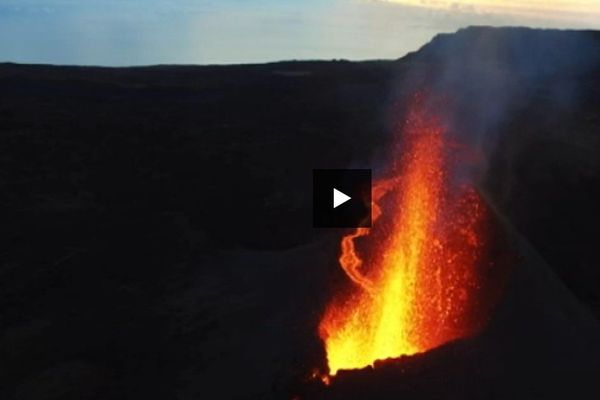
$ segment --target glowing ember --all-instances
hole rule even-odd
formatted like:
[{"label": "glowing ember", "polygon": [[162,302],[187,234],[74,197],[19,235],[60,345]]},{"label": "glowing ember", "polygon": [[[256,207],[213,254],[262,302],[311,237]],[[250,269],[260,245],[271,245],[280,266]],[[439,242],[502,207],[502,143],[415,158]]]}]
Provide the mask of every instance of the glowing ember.
[{"label": "glowing ember", "polygon": [[[417,100],[417,106],[409,113],[402,139],[402,156],[397,170],[392,178],[376,182],[373,189],[373,229],[361,228],[342,239],[340,265],[354,284],[349,293],[340,294],[328,307],[320,325],[320,335],[325,344],[330,376],[342,369],[355,369],[373,365],[375,361],[423,352],[449,341],[473,333],[475,326],[472,310],[476,305],[476,294],[479,284],[475,271],[483,244],[478,228],[485,214],[481,200],[473,188],[456,183],[450,184],[456,171],[445,137],[444,127],[437,121],[424,113]],[[364,262],[359,253],[367,253],[370,258]]]}]

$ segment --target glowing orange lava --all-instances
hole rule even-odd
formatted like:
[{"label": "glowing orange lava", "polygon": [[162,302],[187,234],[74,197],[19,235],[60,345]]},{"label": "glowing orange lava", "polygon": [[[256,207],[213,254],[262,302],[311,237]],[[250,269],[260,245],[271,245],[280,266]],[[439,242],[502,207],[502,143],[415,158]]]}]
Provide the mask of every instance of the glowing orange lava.
[{"label": "glowing orange lava", "polygon": [[325,345],[330,376],[343,369],[357,369],[372,365],[375,361],[423,352],[449,341],[473,333],[476,325],[471,310],[477,305],[476,296],[479,286],[475,269],[484,243],[478,228],[485,214],[480,197],[473,188],[453,181],[455,165],[445,137],[446,132],[441,123],[427,114],[418,103],[409,114],[402,134],[402,155],[392,178],[375,182],[373,190],[373,228],[360,228],[342,239],[341,246],[340,264],[353,284],[348,292],[339,294],[327,308],[319,326],[319,333]]}]

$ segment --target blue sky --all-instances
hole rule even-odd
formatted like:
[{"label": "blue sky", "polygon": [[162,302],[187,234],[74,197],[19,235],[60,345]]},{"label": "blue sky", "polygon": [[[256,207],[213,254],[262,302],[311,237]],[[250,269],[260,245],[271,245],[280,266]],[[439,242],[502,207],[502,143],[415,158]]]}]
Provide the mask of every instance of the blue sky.
[{"label": "blue sky", "polygon": [[287,59],[361,59],[396,58],[418,48],[439,32],[450,32],[462,27],[474,24],[570,28],[600,28],[600,1],[581,0],[574,11],[515,7],[493,7],[494,0],[417,1],[387,0],[100,0],[0,0],[0,61],[35,63],[112,65],[140,65],[166,63],[199,64],[260,62]]}]

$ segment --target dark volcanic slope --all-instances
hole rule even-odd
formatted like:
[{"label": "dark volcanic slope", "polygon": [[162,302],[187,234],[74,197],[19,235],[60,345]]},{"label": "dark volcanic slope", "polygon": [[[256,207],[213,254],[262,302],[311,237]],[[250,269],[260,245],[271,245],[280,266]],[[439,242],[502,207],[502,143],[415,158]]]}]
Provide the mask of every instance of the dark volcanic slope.
[{"label": "dark volcanic slope", "polygon": [[[373,134],[381,131],[381,107],[385,103],[391,64],[337,62],[333,63],[294,63],[233,67],[165,67],[114,69],[5,65],[0,68],[1,89],[0,122],[4,141],[2,170],[10,190],[3,192],[3,204],[22,210],[45,208],[49,214],[58,202],[59,208],[80,206],[87,210],[129,213],[132,209],[157,215],[169,211],[182,212],[218,243],[247,243],[261,247],[284,247],[305,240],[311,231],[300,222],[309,217],[305,198],[291,194],[311,181],[310,171],[315,166],[346,165],[358,155],[367,160]],[[299,226],[298,230],[286,229],[287,224]],[[236,200],[242,196],[247,198],[243,205]]]},{"label": "dark volcanic slope", "polygon": [[[468,100],[483,104],[500,104],[500,97],[477,98],[480,93],[495,93],[483,71],[517,72],[506,91],[502,116],[480,127],[477,119],[464,118],[469,129],[493,132],[493,146],[487,147],[489,166],[481,184],[498,207],[584,306],[600,317],[600,259],[596,243],[600,233],[600,67],[589,62],[600,48],[599,33],[470,28],[453,35],[442,35],[416,53],[398,61],[360,63],[338,62],[301,62],[229,67],[158,67],[115,69],[0,64],[0,232],[0,398],[34,399],[203,398],[289,398],[290,383],[323,360],[314,329],[331,280],[341,278],[335,264],[337,232],[315,232],[310,225],[311,168],[368,165],[372,155],[387,143],[390,104],[423,80],[452,90],[457,82],[469,82],[467,91],[448,90],[466,116],[481,114]],[[457,68],[466,73],[461,79],[439,80]],[[463,394],[484,396],[486,390],[475,388]],[[402,394],[418,393],[419,383]],[[520,304],[512,301],[504,313]]]}]

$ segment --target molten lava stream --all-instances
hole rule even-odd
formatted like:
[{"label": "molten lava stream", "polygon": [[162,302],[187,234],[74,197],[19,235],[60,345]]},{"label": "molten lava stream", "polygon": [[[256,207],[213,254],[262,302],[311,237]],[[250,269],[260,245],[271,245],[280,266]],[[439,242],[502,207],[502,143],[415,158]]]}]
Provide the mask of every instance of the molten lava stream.
[{"label": "molten lava stream", "polygon": [[[329,304],[319,326],[319,333],[325,345],[330,376],[334,376],[339,370],[364,368],[379,360],[424,352],[451,340],[471,334],[475,328],[471,314],[479,286],[475,269],[483,243],[477,228],[484,215],[482,202],[473,188],[461,186],[449,189],[452,174],[454,167],[446,145],[443,127],[417,107],[409,115],[402,139],[403,155],[393,178],[376,182],[373,189],[373,229],[361,228],[342,239],[340,264],[353,284],[349,293],[340,294]],[[359,237],[368,243],[369,258],[364,261],[355,242]]]}]

